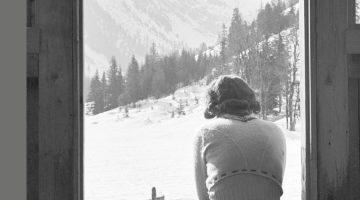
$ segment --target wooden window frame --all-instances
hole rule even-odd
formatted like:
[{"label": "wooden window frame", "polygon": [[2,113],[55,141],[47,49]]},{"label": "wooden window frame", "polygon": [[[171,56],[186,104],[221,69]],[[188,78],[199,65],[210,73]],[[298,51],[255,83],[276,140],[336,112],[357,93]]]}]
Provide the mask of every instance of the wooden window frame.
[{"label": "wooden window frame", "polygon": [[[27,72],[27,137],[28,159],[27,172],[28,200],[58,200],[62,199],[83,200],[83,78],[83,32],[82,28],[83,20],[83,0],[28,0]],[[340,112],[343,105],[338,103],[339,99],[329,100],[336,109],[332,111],[324,99],[323,95],[348,95],[348,88],[346,84],[337,87],[333,85],[334,80],[345,84],[343,76],[348,76],[347,65],[342,53],[360,53],[355,43],[360,41],[357,33],[359,26],[351,23],[351,19],[355,21],[353,11],[349,10],[345,13],[349,18],[338,12],[338,6],[345,9],[351,7],[353,0],[346,1],[342,0],[324,1],[318,0],[300,0],[302,10],[300,21],[302,27],[304,74],[302,81],[305,89],[303,94],[304,99],[302,108],[306,114],[303,119],[305,123],[305,133],[302,138],[302,200],[332,199],[352,197],[357,193],[345,188],[352,184],[348,179],[347,160],[340,156],[331,157],[331,153],[335,150],[346,156],[348,152],[348,147],[344,147],[349,138],[346,124],[342,122],[339,129],[330,124],[330,128],[325,127],[326,123],[335,119],[331,114],[338,111],[348,121],[348,112]],[[339,73],[333,74],[327,68],[329,63],[324,61],[323,51],[328,51],[331,55],[335,55],[340,58],[332,58],[339,67],[334,69]],[[327,36],[335,45],[336,51],[330,48],[325,48],[329,46],[321,37],[329,30],[336,36],[346,35],[337,39],[333,35]],[[335,19],[331,19],[334,24],[328,23],[330,14],[334,10]],[[348,105],[345,101],[344,107],[348,109]],[[323,116],[329,116],[324,122]],[[51,28],[56,28],[57,32],[52,31]],[[54,27],[54,23],[59,26]]]},{"label": "wooden window frame", "polygon": [[302,49],[304,65],[302,79],[303,91],[302,99],[305,99],[302,105],[303,109],[302,112],[304,113],[303,122],[305,129],[302,135],[301,160],[302,168],[302,189],[301,200],[317,200],[317,161],[317,139],[316,135],[317,131],[316,126],[316,103],[316,66],[316,52],[314,51],[316,43],[314,39],[315,33],[315,1],[307,0],[300,0],[300,8],[302,8],[302,12],[300,14],[299,24],[303,41],[301,44],[304,45]]}]

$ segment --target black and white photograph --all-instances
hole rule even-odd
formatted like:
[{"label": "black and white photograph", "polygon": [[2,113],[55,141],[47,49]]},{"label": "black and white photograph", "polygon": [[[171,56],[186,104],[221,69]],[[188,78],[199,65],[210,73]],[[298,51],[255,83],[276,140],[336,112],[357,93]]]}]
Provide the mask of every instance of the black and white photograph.
[{"label": "black and white photograph", "polygon": [[[15,174],[26,176],[22,178],[27,200],[360,200],[360,0],[60,0],[24,0],[23,18],[25,71],[21,76],[24,81],[23,117],[25,122],[15,119],[15,111],[20,105],[11,106],[7,101],[16,103],[19,98],[10,96],[17,92],[9,77],[0,84],[6,87],[1,105],[11,110],[1,109],[7,120],[0,120],[2,141],[0,152],[10,154],[1,158],[1,181],[7,186],[1,187],[0,194],[16,194],[22,191],[15,186]],[[1,42],[5,50],[0,60],[12,63],[1,65],[16,69],[22,64],[15,64],[21,57],[14,54],[13,45]],[[16,139],[6,139],[9,135],[18,137],[18,144],[25,148],[22,152],[25,158],[18,158],[11,141]],[[8,35],[19,33],[3,27],[1,38],[10,39]],[[24,124],[26,132],[20,142],[17,128]],[[12,174],[8,168],[20,169],[24,170]],[[25,165],[14,164],[16,159],[25,161]],[[4,17],[12,27],[14,18]],[[5,131],[5,124],[15,130]],[[0,199],[19,199],[14,197],[0,197]],[[18,192],[9,192],[15,188]],[[7,76],[11,73],[0,73]]]}]

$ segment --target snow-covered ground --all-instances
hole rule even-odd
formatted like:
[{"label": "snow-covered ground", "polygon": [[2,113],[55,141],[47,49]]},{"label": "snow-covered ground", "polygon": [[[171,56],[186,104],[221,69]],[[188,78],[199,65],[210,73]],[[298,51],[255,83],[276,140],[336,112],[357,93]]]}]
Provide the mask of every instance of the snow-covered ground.
[{"label": "snow-covered ground", "polygon": [[[174,95],[156,100],[145,100],[137,103],[140,107],[129,109],[129,118],[124,118],[123,110],[115,109],[98,115],[85,117],[85,200],[143,200],[151,198],[151,187],[156,186],[158,195],[165,195],[166,200],[197,200],[192,165],[192,138],[197,129],[205,120],[203,116],[203,95],[206,87],[194,85],[180,89]],[[282,200],[299,200],[301,196],[300,134],[300,132],[288,132],[285,127],[285,119],[275,122],[283,129],[287,142],[287,163],[283,185],[284,191]],[[178,116],[177,113],[172,119],[172,111],[178,107],[179,102],[185,105],[185,115]]]}]

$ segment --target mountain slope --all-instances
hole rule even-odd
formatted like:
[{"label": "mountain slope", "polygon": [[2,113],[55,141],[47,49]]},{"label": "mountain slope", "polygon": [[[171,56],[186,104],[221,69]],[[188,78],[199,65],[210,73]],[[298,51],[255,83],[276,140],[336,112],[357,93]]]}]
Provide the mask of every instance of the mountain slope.
[{"label": "mountain slope", "polygon": [[115,55],[124,70],[126,68],[131,56],[134,55],[141,60],[148,50],[152,42],[156,43],[160,53],[168,52],[174,49],[180,49],[184,47],[198,47],[202,41],[212,46],[215,42],[222,23],[226,23],[230,22],[233,8],[238,7],[246,19],[250,20],[254,18],[257,8],[260,7],[262,0],[252,0],[251,3],[246,0],[168,0],[164,1],[156,0],[88,0],[84,2],[84,32],[85,54],[85,73],[92,74],[97,69],[103,69],[107,64],[111,56]]},{"label": "mountain slope", "polygon": [[[194,135],[199,127],[206,121],[203,116],[204,104],[204,94],[207,87],[203,83],[193,85],[178,89],[174,94],[160,99],[149,99],[137,102],[137,108],[129,108],[129,118],[124,117],[124,109],[115,109],[93,116],[85,116],[85,131],[85,199],[89,200],[118,199],[128,200],[133,199],[149,199],[151,192],[151,187],[156,187],[159,196],[164,194],[166,200],[197,200],[192,164],[192,145]],[[286,138],[287,147],[286,166],[283,186],[284,194],[281,199],[286,200],[300,200],[301,191],[300,132],[291,132],[286,130],[286,122],[284,118],[275,122],[283,131]],[[171,114],[178,106],[178,102],[184,102],[185,115]]]}]

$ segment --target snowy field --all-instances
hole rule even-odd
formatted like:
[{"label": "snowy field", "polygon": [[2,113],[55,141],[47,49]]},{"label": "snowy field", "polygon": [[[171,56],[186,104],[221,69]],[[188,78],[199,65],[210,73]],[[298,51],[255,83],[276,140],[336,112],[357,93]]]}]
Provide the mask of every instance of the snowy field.
[{"label": "snowy field", "polygon": [[[166,200],[197,200],[192,165],[192,139],[198,127],[204,122],[202,102],[204,86],[190,86],[177,91],[173,97],[171,96],[157,100],[147,100],[139,102],[141,107],[129,109],[129,118],[123,118],[123,110],[116,109],[94,116],[85,116],[85,157],[84,178],[85,200],[142,200],[151,199],[151,187],[156,186],[158,195],[164,195]],[[283,185],[284,193],[281,200],[300,200],[301,194],[300,133],[285,131],[285,119],[275,122],[283,129],[287,142],[287,157],[285,175]],[[186,115],[179,116],[176,114],[172,119],[172,111],[178,107],[178,102],[187,100],[185,111]],[[196,98],[200,100],[198,104]]]}]

